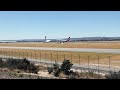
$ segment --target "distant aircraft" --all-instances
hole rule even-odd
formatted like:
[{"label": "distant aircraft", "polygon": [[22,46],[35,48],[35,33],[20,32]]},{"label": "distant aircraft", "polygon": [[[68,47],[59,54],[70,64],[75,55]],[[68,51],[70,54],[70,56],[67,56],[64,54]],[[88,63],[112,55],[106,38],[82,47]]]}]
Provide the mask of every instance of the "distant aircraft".
[{"label": "distant aircraft", "polygon": [[47,43],[51,41],[52,40],[47,40],[47,37],[45,35],[45,39],[44,43]]},{"label": "distant aircraft", "polygon": [[51,41],[52,40],[46,40],[45,43],[47,43]]},{"label": "distant aircraft", "polygon": [[67,42],[68,42],[70,41],[70,37],[67,39],[58,40],[58,42],[62,43]]}]

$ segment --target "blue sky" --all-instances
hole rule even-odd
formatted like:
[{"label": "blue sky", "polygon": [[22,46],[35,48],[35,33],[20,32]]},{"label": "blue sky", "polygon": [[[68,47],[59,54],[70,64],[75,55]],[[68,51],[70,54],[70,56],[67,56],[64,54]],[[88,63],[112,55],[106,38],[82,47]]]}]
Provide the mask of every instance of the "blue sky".
[{"label": "blue sky", "polygon": [[45,35],[48,38],[65,38],[70,36],[71,38],[86,37],[90,37],[107,36],[119,37],[120,35],[120,11],[0,11],[0,40],[6,40],[10,39],[14,40],[19,39],[43,39]]}]

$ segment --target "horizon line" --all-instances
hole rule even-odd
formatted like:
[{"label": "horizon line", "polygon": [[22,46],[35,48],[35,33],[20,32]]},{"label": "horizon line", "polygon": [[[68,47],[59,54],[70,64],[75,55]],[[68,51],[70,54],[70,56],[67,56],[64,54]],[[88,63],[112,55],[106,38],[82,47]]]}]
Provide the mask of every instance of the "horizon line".
[{"label": "horizon line", "polygon": [[[73,37],[74,38],[88,38],[95,37],[93,38],[98,37],[107,37],[110,38],[108,37],[112,38],[115,37],[113,38],[118,37],[118,36],[111,36],[113,37],[109,36],[88,36],[86,37]],[[3,39],[0,41],[9,40],[28,40],[26,39]],[[65,38],[46,38],[48,39],[67,39]],[[41,39],[39,38],[33,38],[34,39]],[[41,38],[44,39],[45,39],[45,38]],[[68,37],[67,36],[67,38],[68,38]],[[120,36],[119,36],[119,37],[120,37]],[[72,38],[72,37],[71,37],[71,38]],[[31,39],[32,39],[32,38],[31,38]]]}]

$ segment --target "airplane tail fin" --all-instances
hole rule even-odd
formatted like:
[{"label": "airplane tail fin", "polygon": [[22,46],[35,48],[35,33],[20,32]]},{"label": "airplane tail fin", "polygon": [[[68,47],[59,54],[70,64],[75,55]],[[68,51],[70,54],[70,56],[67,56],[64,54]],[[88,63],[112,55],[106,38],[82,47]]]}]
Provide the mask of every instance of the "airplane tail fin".
[{"label": "airplane tail fin", "polygon": [[70,41],[70,37],[66,40],[69,41]]}]

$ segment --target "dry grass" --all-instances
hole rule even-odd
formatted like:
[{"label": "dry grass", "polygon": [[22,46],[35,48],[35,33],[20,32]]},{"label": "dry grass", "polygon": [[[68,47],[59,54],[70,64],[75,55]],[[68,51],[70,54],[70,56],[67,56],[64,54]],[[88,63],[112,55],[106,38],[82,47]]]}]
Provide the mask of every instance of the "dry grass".
[{"label": "dry grass", "polygon": [[120,42],[119,41],[115,42],[116,41],[112,42],[114,41],[107,41],[105,42],[73,42],[75,43],[71,42],[62,44],[54,43],[0,43],[0,46],[16,46],[20,47],[18,46],[25,47],[55,47],[70,48],[104,48],[108,49],[106,48],[116,49],[120,49]]},{"label": "dry grass", "polygon": [[[62,62],[65,59],[71,60],[73,64],[77,63],[78,64],[98,64],[98,63],[101,65],[109,65],[109,56],[110,58],[110,62],[111,66],[119,66],[120,64],[120,54],[112,54],[96,53],[91,53],[75,52],[71,52],[55,51],[49,51],[33,50],[28,50],[12,49],[0,49],[0,55],[13,56],[20,58],[20,57],[23,58],[28,58],[41,60],[45,59],[43,60],[50,60],[52,62],[58,61]],[[99,62],[98,61],[99,58]]]}]

